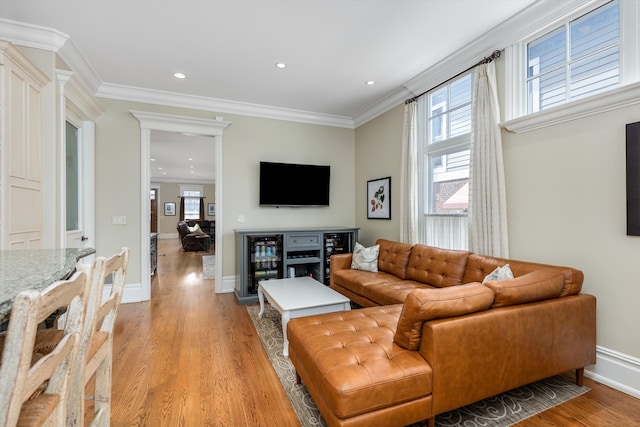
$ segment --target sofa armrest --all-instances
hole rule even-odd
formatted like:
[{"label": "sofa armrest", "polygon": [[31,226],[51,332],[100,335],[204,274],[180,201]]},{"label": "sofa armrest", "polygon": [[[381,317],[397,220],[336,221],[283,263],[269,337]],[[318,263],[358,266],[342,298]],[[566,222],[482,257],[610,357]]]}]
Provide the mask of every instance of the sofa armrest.
[{"label": "sofa armrest", "polygon": [[337,254],[331,255],[330,260],[330,266],[331,270],[342,270],[351,268],[352,258],[352,253],[347,253],[343,254]]},{"label": "sofa armrest", "polygon": [[416,289],[410,293],[404,303],[394,338],[395,343],[409,350],[417,350],[420,344],[423,322],[435,319],[460,316],[488,309],[494,301],[494,294],[491,290],[480,283],[473,283],[469,284],[435,289]]},{"label": "sofa armrest", "polygon": [[433,413],[438,414],[541,379],[587,366],[596,362],[596,298],[587,294],[581,294],[531,303],[491,309],[465,316],[424,322],[419,351],[433,368]]},{"label": "sofa armrest", "polygon": [[334,281],[334,272],[336,271],[350,269],[352,261],[352,253],[347,253],[343,254],[337,254],[331,255],[330,260],[330,287],[335,290]]}]

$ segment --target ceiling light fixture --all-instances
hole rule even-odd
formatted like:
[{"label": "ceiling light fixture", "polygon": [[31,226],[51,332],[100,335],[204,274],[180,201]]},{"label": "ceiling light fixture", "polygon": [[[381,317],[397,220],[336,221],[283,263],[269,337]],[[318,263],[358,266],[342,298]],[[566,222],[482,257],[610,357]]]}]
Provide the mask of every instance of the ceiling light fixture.
[{"label": "ceiling light fixture", "polygon": [[371,86],[375,84],[375,81],[371,80],[367,80],[369,81],[366,81],[366,85],[367,85]]},{"label": "ceiling light fixture", "polygon": [[280,69],[282,69],[286,68],[286,64],[281,62],[279,62],[275,64],[276,67]]},{"label": "ceiling light fixture", "polygon": [[173,74],[175,78],[181,79],[185,79],[186,77],[185,73],[177,72]]}]

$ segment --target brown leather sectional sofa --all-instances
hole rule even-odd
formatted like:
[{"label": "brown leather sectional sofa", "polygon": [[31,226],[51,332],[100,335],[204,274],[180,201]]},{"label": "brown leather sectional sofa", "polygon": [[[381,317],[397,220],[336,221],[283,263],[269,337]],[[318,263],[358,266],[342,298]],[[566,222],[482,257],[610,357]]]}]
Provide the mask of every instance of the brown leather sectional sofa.
[{"label": "brown leather sectional sofa", "polygon": [[[424,420],[433,427],[437,415],[540,379],[575,370],[577,383],[582,384],[584,367],[596,363],[596,298],[581,292],[583,273],[573,268],[494,258],[467,252],[379,240],[378,272],[351,270],[351,254],[331,256],[331,287],[365,308],[344,312],[298,318],[288,322],[289,357],[329,426],[403,426]],[[510,264],[514,279],[481,283],[485,276],[504,264]]]}]

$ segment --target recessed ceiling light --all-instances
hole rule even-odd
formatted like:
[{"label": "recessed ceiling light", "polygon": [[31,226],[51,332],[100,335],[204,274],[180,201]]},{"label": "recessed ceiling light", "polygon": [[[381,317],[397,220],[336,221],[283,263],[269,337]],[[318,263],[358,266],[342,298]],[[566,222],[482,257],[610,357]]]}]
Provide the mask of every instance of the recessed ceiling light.
[{"label": "recessed ceiling light", "polygon": [[192,158],[188,158],[188,161],[192,161],[194,159]]},{"label": "recessed ceiling light", "polygon": [[370,86],[375,84],[375,81],[371,80],[367,80],[369,81],[366,81],[366,85],[369,85]]},{"label": "recessed ceiling light", "polygon": [[286,64],[281,62],[279,62],[275,64],[276,67],[280,69],[282,69],[286,68]]},{"label": "recessed ceiling light", "polygon": [[152,162],[155,162],[157,160],[154,158],[150,158],[151,163]]},{"label": "recessed ceiling light", "polygon": [[174,77],[180,79],[185,79],[186,77],[186,75],[185,74],[180,72],[176,72],[175,74],[174,72]]},{"label": "recessed ceiling light", "polygon": [[156,169],[160,170],[163,170],[163,167],[159,167]]},{"label": "recessed ceiling light", "polygon": [[166,175],[168,173],[166,172],[162,172],[163,175]]}]

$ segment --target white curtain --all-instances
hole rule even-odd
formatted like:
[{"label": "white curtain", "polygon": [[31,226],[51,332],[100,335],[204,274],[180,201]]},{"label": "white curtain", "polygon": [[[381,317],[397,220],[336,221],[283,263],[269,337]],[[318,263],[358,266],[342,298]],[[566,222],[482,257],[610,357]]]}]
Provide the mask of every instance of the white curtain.
[{"label": "white curtain", "polygon": [[416,102],[408,102],[405,106],[403,135],[402,136],[402,156],[400,190],[400,241],[407,243],[418,243],[418,170],[416,121],[415,117],[416,113]]},{"label": "white curtain", "polygon": [[494,62],[476,66],[473,82],[472,109],[471,153],[469,207],[469,251],[492,256],[508,258],[508,241],[506,195],[503,160],[501,133],[499,125],[499,109]]}]

